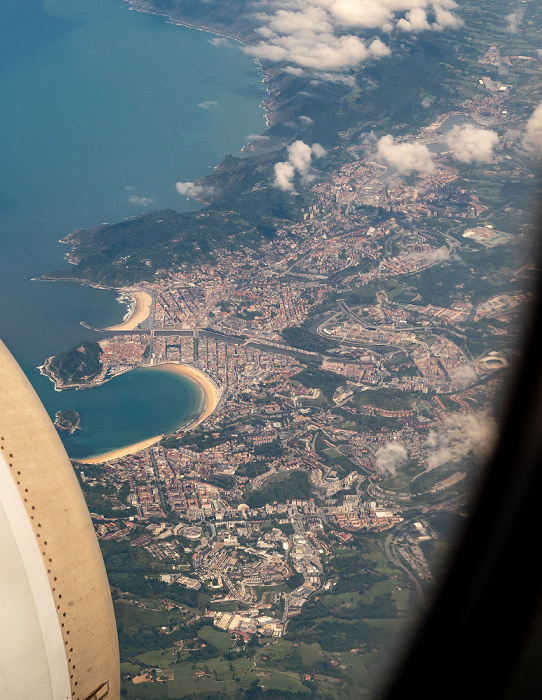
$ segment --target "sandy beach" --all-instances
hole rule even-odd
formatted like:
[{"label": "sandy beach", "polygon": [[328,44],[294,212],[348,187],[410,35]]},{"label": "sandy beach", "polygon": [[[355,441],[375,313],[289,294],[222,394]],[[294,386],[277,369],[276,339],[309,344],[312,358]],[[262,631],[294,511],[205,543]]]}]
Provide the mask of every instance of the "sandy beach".
[{"label": "sandy beach", "polygon": [[104,329],[108,331],[122,331],[133,330],[149,316],[150,310],[152,303],[152,297],[149,293],[142,291],[131,291],[127,290],[124,293],[128,294],[133,297],[134,303],[129,315],[123,322],[117,325]]},{"label": "sandy beach", "polygon": [[163,363],[165,364],[156,365],[154,369],[172,372],[187,377],[199,386],[203,392],[205,400],[205,405],[202,413],[195,422],[191,423],[189,427],[194,428],[209,417],[214,411],[218,404],[220,396],[219,389],[211,379],[203,372],[189,365],[173,363]]},{"label": "sandy beach", "polygon": [[[172,363],[164,363],[148,369],[153,369],[175,373],[187,377],[199,386],[203,393],[204,397],[203,411],[195,421],[186,426],[188,429],[196,427],[210,416],[217,407],[220,397],[220,392],[218,388],[210,378],[201,371],[188,365]],[[86,464],[96,464],[121,458],[131,454],[134,454],[156,443],[162,439],[163,435],[158,435],[136,443],[99,455],[85,459],[79,459],[75,461]]]},{"label": "sandy beach", "polygon": [[114,460],[140,451],[156,443],[162,439],[162,434],[143,441],[126,446],[122,448],[89,458],[76,460],[77,462],[87,464],[96,464]]}]

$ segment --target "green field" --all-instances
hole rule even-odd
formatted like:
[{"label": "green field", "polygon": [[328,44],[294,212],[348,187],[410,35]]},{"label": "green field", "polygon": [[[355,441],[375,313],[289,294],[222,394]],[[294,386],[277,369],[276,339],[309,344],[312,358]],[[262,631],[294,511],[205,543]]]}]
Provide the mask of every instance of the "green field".
[{"label": "green field", "polygon": [[229,651],[232,646],[232,641],[228,633],[219,630],[209,625],[208,625],[199,629],[198,635],[200,638],[218,648],[220,651],[225,652]]}]

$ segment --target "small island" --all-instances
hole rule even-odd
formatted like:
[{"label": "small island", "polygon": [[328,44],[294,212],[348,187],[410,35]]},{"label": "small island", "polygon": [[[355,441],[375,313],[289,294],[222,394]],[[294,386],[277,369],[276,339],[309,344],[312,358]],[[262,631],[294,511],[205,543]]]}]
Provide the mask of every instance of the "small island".
[{"label": "small island", "polygon": [[80,423],[81,421],[79,413],[74,409],[68,409],[70,410],[56,412],[54,424],[58,430],[66,431],[71,435],[78,429],[80,429]]}]

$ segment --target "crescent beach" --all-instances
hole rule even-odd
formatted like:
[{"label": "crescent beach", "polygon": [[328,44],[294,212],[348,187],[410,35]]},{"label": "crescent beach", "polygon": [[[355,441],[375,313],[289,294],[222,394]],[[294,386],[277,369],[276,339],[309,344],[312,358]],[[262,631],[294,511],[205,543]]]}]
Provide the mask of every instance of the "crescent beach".
[{"label": "crescent beach", "polygon": [[[211,378],[199,369],[188,365],[168,362],[148,368],[173,373],[186,377],[196,384],[202,392],[202,409],[198,417],[179,428],[193,428],[205,421],[216,409],[220,400],[221,393],[219,388]],[[140,451],[162,440],[163,433],[115,450],[83,459],[76,460],[77,462],[87,464],[95,464],[115,460]]]}]

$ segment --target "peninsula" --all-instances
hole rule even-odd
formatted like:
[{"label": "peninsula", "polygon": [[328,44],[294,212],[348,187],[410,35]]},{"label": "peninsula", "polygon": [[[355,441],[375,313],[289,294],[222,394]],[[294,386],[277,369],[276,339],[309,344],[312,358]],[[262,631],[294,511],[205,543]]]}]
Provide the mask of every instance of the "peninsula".
[{"label": "peninsula", "polygon": [[56,391],[68,388],[83,388],[94,386],[103,379],[102,349],[98,342],[85,341],[79,345],[69,350],[52,357],[47,358],[44,363],[39,369],[42,374],[48,377],[54,382]]}]

